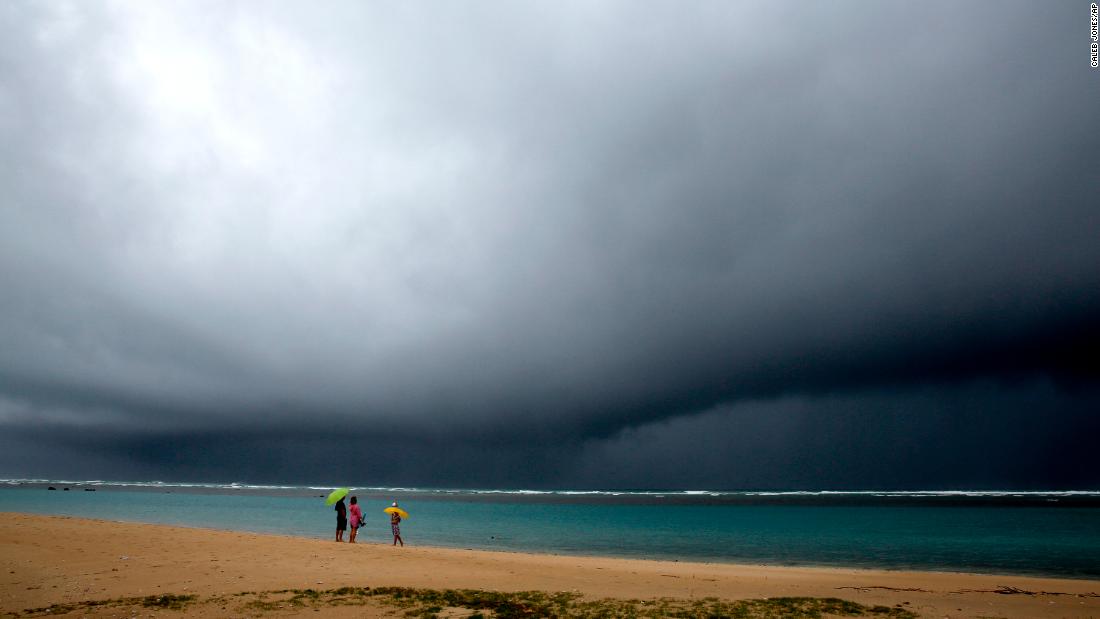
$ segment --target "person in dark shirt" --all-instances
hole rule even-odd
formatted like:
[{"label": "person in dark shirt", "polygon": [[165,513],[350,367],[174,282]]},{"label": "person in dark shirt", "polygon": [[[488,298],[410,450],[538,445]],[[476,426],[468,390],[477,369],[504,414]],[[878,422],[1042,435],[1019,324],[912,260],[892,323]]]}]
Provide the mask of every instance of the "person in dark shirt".
[{"label": "person in dark shirt", "polygon": [[335,505],[335,510],[337,514],[336,542],[343,542],[343,536],[347,526],[347,511],[343,499],[340,499]]}]

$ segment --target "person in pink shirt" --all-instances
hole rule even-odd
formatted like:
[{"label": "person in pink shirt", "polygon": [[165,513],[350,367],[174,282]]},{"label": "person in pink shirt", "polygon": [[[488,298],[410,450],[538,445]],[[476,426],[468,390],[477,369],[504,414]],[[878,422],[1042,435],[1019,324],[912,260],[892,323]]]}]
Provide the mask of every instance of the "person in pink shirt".
[{"label": "person in pink shirt", "polygon": [[357,496],[352,496],[350,500],[349,513],[351,530],[349,539],[349,543],[356,543],[357,531],[363,522],[361,510],[357,502]]}]

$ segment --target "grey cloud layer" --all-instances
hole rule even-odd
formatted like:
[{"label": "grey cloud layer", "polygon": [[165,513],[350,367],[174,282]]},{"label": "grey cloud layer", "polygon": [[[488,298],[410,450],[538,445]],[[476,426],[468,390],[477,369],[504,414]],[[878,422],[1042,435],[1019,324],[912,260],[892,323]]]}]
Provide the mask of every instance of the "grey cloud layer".
[{"label": "grey cloud layer", "polygon": [[1100,83],[1082,61],[1075,7],[1001,3],[991,21],[987,5],[846,5],[843,11],[763,4],[705,5],[674,11],[659,4],[392,6],[351,3],[308,12],[304,5],[130,4],[8,4],[0,11],[0,188],[0,398],[0,422],[21,429],[93,426],[112,438],[94,444],[124,452],[224,430],[271,426],[289,443],[313,424],[360,423],[423,436],[507,437],[532,450],[623,435],[622,429],[724,405],[784,396],[827,402],[833,393],[1051,377],[1071,393],[1093,392],[1098,368],[1083,355],[1098,342],[1100,188]]}]

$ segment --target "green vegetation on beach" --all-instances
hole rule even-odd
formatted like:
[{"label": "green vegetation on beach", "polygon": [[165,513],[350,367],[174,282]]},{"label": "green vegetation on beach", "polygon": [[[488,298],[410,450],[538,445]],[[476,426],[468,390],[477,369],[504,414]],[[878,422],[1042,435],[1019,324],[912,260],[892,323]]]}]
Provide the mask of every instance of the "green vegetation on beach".
[{"label": "green vegetation on beach", "polygon": [[474,590],[441,590],[394,588],[372,589],[369,594],[387,596],[390,603],[407,609],[406,616],[432,618],[445,609],[468,609],[476,612],[472,616],[508,618],[529,617],[608,618],[706,618],[719,617],[742,618],[785,617],[811,619],[826,616],[874,616],[900,618],[916,617],[913,613],[902,609],[881,606],[869,607],[843,599],[797,597],[725,601],[714,598],[695,600],[670,599],[646,600],[619,600],[613,599],[585,600],[579,594],[562,592],[554,593],[531,591],[509,593]]},{"label": "green vegetation on beach", "polygon": [[438,590],[397,587],[344,587],[330,590],[298,589],[258,592],[246,592],[200,599],[193,595],[166,595],[80,602],[26,610],[20,616],[48,616],[107,607],[151,607],[175,610],[208,605],[236,613],[257,616],[310,608],[319,610],[325,607],[381,605],[401,610],[406,617],[431,618],[441,615],[504,619],[542,617],[609,619],[630,618],[712,618],[723,617],[748,619],[778,617],[798,619],[845,616],[868,616],[908,619],[917,617],[912,612],[898,607],[868,606],[842,599],[797,597],[732,600],[709,598],[694,600],[664,598],[653,600],[586,599],[578,593],[529,591],[507,592],[461,589]]},{"label": "green vegetation on beach", "polygon": [[[46,607],[28,609],[23,612],[22,616],[34,616],[57,615],[83,610],[88,610],[100,607],[133,607],[156,608],[180,610],[197,599],[196,595],[183,595],[166,594],[142,597],[130,597],[57,604]],[[21,615],[13,613],[14,617]]]}]

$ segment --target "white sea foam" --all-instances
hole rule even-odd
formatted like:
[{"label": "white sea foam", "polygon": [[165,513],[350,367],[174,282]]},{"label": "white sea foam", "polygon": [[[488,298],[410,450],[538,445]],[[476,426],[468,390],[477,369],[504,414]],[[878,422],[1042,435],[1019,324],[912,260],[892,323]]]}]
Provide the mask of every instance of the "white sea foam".
[{"label": "white sea foam", "polygon": [[[361,492],[440,495],[567,496],[615,497],[630,496],[663,498],[674,497],[841,497],[920,498],[952,497],[985,498],[1013,497],[1021,498],[1100,497],[1100,490],[918,490],[708,490],[704,489],[682,490],[594,490],[477,489],[429,488],[397,486],[372,486],[354,488]],[[229,482],[185,482],[114,480],[78,480],[35,478],[0,479],[0,485],[7,486],[34,485],[102,486],[144,488],[179,488],[254,491],[285,491],[331,491],[335,486],[267,484],[251,484],[239,481]]]}]

